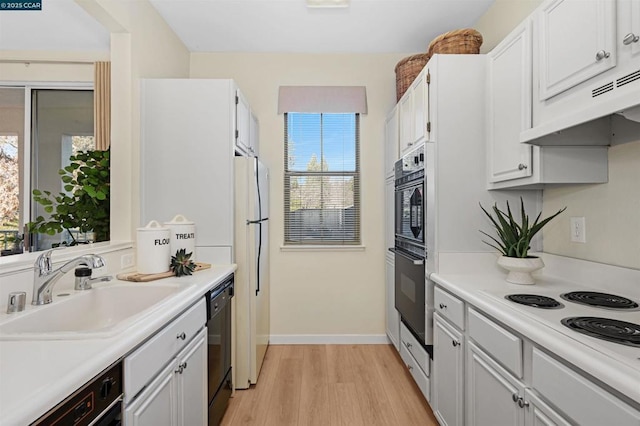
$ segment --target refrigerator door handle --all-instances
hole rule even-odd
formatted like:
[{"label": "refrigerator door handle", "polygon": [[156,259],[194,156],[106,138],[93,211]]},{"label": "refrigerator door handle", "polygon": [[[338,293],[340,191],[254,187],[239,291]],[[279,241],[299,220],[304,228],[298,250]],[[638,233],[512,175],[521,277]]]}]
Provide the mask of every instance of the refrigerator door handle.
[{"label": "refrigerator door handle", "polygon": [[255,224],[259,224],[265,221],[269,220],[269,218],[261,218],[263,219],[253,220],[246,220],[246,225]]}]

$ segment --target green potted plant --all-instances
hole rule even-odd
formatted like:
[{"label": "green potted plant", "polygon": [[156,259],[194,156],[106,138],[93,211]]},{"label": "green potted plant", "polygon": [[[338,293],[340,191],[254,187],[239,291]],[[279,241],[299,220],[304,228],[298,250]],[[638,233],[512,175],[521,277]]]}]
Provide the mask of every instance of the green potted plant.
[{"label": "green potted plant", "polygon": [[39,215],[34,221],[29,223],[29,231],[53,235],[66,230],[72,241],[70,245],[78,244],[71,230],[76,230],[83,233],[90,232],[95,233],[95,242],[105,241],[109,240],[110,222],[110,151],[93,150],[70,156],[71,164],[59,171],[66,193],[61,193],[54,195],[49,191],[42,191],[35,188],[32,192],[34,200],[43,206],[45,211],[51,215],[47,218]]},{"label": "green potted plant", "polygon": [[492,207],[495,217],[480,204],[482,210],[492,223],[496,230],[497,238],[483,231],[479,231],[490,238],[493,242],[483,241],[490,246],[498,250],[502,255],[498,260],[498,264],[509,271],[506,280],[511,283],[522,284],[535,284],[531,272],[539,269],[544,266],[542,259],[528,254],[532,238],[548,223],[566,209],[565,207],[554,214],[542,220],[540,212],[533,223],[530,223],[529,218],[525,211],[523,199],[520,197],[520,223],[515,219],[511,211],[508,201],[506,202],[507,208],[506,213],[498,208],[497,203]]}]

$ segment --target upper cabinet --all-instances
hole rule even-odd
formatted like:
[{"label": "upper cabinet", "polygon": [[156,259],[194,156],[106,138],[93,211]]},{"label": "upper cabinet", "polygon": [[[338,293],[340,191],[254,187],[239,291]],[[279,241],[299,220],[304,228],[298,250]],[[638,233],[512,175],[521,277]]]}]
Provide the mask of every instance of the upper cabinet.
[{"label": "upper cabinet", "polygon": [[399,106],[395,106],[388,116],[385,125],[385,179],[394,178],[395,171],[394,169],[396,160],[399,160]]},{"label": "upper cabinet", "polygon": [[400,151],[403,154],[415,145],[429,140],[431,127],[429,116],[429,90],[430,76],[429,72],[425,68],[416,78],[412,84],[407,90],[399,102],[400,126]]},{"label": "upper cabinet", "polygon": [[530,176],[532,172],[532,146],[519,143],[519,136],[522,131],[531,127],[531,96],[532,26],[531,21],[527,19],[487,55],[487,75],[488,79],[487,102],[487,128],[489,179],[491,183]]},{"label": "upper cabinet", "polygon": [[520,141],[542,146],[549,145],[561,146],[576,145],[608,145],[625,141],[626,135],[637,132],[638,125],[620,119],[620,112],[625,117],[631,117],[629,110],[640,104],[640,5],[638,0],[546,0],[533,14],[533,76],[532,127],[523,131],[520,136]]},{"label": "upper cabinet", "polygon": [[615,0],[554,0],[543,5],[537,13],[540,43],[539,47],[540,99],[545,100],[615,66],[617,57],[616,50]]},{"label": "upper cabinet", "polygon": [[237,152],[244,156],[258,156],[259,130],[258,122],[257,118],[251,109],[247,100],[241,92],[237,89],[236,94],[236,124],[235,147]]}]

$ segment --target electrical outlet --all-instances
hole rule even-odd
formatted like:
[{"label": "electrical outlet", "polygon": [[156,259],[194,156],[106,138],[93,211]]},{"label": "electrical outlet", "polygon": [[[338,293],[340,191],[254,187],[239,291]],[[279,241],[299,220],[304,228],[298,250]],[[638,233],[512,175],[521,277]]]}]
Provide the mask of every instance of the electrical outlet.
[{"label": "electrical outlet", "polygon": [[571,217],[570,220],[571,241],[579,243],[586,243],[586,224],[585,217]]},{"label": "electrical outlet", "polygon": [[131,253],[130,254],[126,254],[121,256],[121,269],[125,269],[130,268],[134,266],[134,255],[135,254]]}]

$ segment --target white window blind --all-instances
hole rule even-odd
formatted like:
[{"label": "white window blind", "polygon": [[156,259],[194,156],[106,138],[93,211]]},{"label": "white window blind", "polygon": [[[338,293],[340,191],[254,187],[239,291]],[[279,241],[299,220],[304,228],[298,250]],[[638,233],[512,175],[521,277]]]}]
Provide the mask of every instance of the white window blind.
[{"label": "white window blind", "polygon": [[285,113],[285,147],[284,151],[285,173],[284,191],[285,195],[285,245],[360,245],[360,192],[359,125],[359,113]]}]

